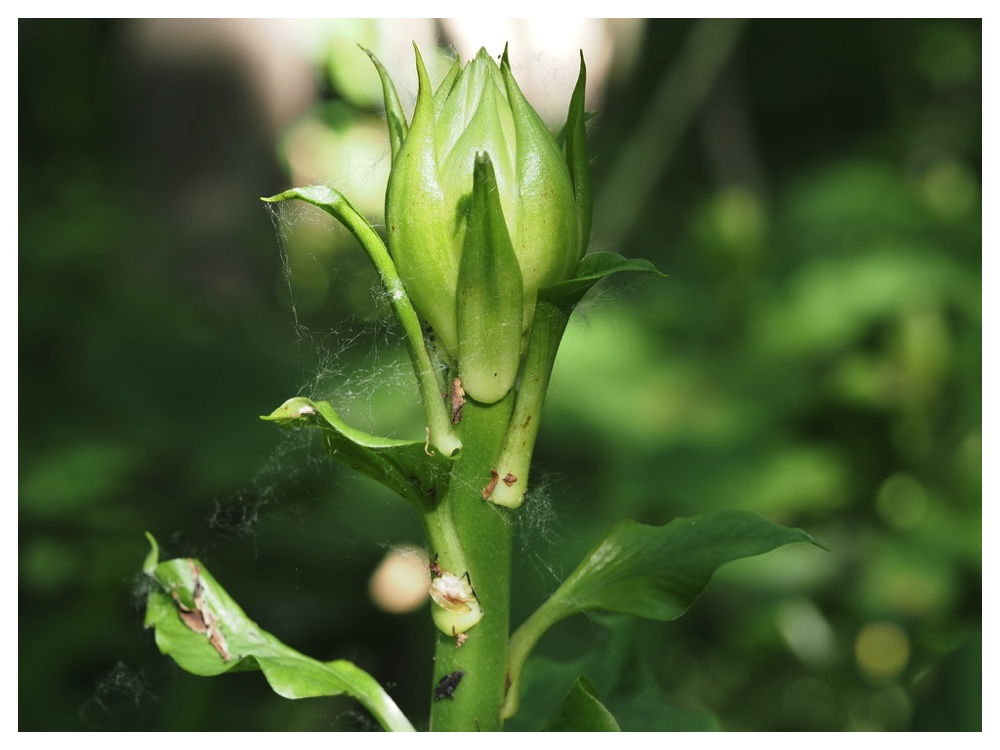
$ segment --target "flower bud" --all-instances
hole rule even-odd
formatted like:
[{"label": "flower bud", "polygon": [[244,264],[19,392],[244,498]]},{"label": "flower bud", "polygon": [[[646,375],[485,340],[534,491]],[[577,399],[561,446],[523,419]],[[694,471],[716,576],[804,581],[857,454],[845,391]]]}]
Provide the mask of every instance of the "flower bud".
[{"label": "flower bud", "polygon": [[385,203],[390,251],[404,285],[417,310],[429,323],[446,355],[458,363],[458,372],[467,395],[488,404],[503,398],[515,382],[524,338],[531,326],[538,290],[571,277],[586,244],[579,217],[574,178],[559,145],[520,91],[505,56],[499,65],[483,50],[462,69],[456,65],[433,95],[424,63],[417,51],[419,90],[413,119],[394,156]]}]

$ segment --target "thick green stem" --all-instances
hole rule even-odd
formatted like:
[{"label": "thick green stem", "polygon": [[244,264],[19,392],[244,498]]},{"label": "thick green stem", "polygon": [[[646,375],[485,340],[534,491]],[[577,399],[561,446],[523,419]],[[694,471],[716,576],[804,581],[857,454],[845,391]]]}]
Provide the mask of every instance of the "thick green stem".
[{"label": "thick green stem", "polygon": [[[511,568],[511,526],[507,511],[483,500],[493,479],[497,458],[511,418],[514,397],[512,393],[495,404],[485,406],[470,400],[465,405],[460,429],[463,451],[455,463],[448,489],[437,508],[425,520],[448,515],[458,535],[467,570],[469,579],[484,613],[482,619],[468,631],[464,639],[437,633],[430,727],[431,731],[496,731],[502,728],[501,711],[506,690]],[[451,545],[443,532],[450,525],[437,519],[437,530],[429,535],[432,556],[447,552],[433,548],[439,543]],[[441,680],[458,672],[464,673],[460,679],[455,677],[445,684],[454,690],[436,689]],[[449,561],[456,556],[449,550]]]}]

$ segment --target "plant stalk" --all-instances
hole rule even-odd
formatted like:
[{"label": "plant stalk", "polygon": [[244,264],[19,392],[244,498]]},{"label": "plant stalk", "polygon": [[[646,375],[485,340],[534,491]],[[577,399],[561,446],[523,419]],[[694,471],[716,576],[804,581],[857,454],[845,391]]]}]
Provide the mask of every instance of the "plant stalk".
[{"label": "plant stalk", "polygon": [[[508,511],[485,500],[483,495],[490,483],[513,411],[514,393],[509,393],[500,401],[489,406],[467,400],[459,428],[463,449],[455,463],[448,489],[433,513],[437,515],[449,514],[460,540],[470,582],[484,612],[483,618],[469,630],[464,640],[438,632],[435,650],[435,662],[431,701],[430,731],[499,731],[502,727],[501,712],[506,691],[511,573],[511,525]],[[457,557],[452,551],[433,549],[436,539],[431,535],[431,556],[448,553],[450,560]],[[455,685],[453,690],[438,688],[440,681],[450,676],[446,685]],[[456,672],[464,672],[460,680],[454,677]]]}]

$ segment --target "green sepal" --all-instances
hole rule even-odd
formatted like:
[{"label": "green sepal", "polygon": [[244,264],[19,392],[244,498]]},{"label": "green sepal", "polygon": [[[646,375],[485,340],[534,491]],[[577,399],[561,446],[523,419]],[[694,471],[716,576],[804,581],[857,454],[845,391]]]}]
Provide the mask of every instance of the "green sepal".
[{"label": "green sepal", "polygon": [[360,701],[386,731],[414,731],[413,727],[391,698],[372,676],[352,663],[344,660],[321,662],[296,652],[253,622],[198,560],[187,558],[159,562],[159,550],[155,538],[146,533],[151,549],[143,566],[144,573],[157,585],[148,594],[145,627],[155,629],[155,640],[161,653],[168,655],[184,670],[199,676],[213,676],[229,672],[260,670],[275,693],[289,699],[346,695]]},{"label": "green sepal", "polygon": [[465,393],[481,403],[492,404],[503,398],[513,385],[519,368],[522,337],[523,295],[521,271],[504,218],[492,162],[488,154],[482,152],[476,155],[470,211],[459,270],[456,309],[460,349],[458,353],[459,373]]},{"label": "green sepal", "polygon": [[579,238],[579,257],[583,256],[589,244],[592,224],[593,207],[590,174],[590,156],[586,136],[585,123],[588,118],[584,110],[584,105],[586,86],[586,64],[581,50],[579,77],[571,97],[567,120],[563,131],[565,159],[571,175],[576,203]]},{"label": "green sepal", "polygon": [[322,430],[324,445],[329,456],[333,460],[374,479],[411,502],[421,511],[446,489],[451,461],[438,455],[431,455],[427,445],[420,441],[391,439],[372,435],[347,425],[328,402],[311,400],[303,397],[296,397],[286,401],[273,412],[260,418],[287,427],[307,426]]},{"label": "green sepal", "polygon": [[368,49],[363,46],[358,46],[368,55],[375,67],[380,78],[383,91],[387,122],[391,148],[391,156],[393,160],[404,142],[408,132],[408,125],[395,87],[388,72],[374,54]]},{"label": "green sepal", "polygon": [[628,259],[615,253],[607,252],[594,252],[583,257],[576,269],[574,277],[542,289],[539,293],[539,300],[548,302],[568,312],[572,310],[596,283],[610,274],[621,272],[632,272],[649,273],[666,278],[651,262],[643,259]]},{"label": "green sepal", "polygon": [[[582,255],[576,201],[571,174],[566,165],[565,156],[541,117],[528,101],[513,75],[505,57],[500,67],[515,130],[516,154],[513,163],[518,191],[518,220],[512,228],[512,241],[521,266],[526,305],[524,322],[526,329],[531,322],[531,310],[539,288],[571,276]],[[500,170],[501,161],[494,156]]]},{"label": "green sepal", "polygon": [[456,58],[437,88],[433,96],[435,122],[439,119],[448,95],[453,87],[461,71],[462,67],[460,60]]},{"label": "green sepal", "polygon": [[393,259],[401,280],[405,281],[404,289],[421,315],[433,328],[439,342],[452,358],[458,345],[454,311],[455,288],[457,283],[460,248],[454,246],[453,207],[449,206],[438,159],[438,147],[436,106],[430,78],[418,49],[414,45],[418,82],[418,93],[407,137],[400,151],[394,158],[386,191],[386,232]]},{"label": "green sepal", "polygon": [[528,655],[546,629],[565,618],[586,611],[604,610],[664,621],[672,620],[682,615],[704,590],[716,570],[728,562],[769,552],[791,543],[804,542],[817,544],[807,532],[778,525],[757,514],[744,511],[720,511],[695,517],[679,518],[663,526],[648,526],[629,520],[620,521],[547,600],[511,637],[508,670],[512,681],[504,712],[509,717],[517,709],[520,675]]},{"label": "green sepal", "polygon": [[587,678],[582,676],[577,679],[572,688],[542,731],[557,732],[600,732],[605,731],[620,732],[621,728],[613,716],[598,698],[594,687]]}]

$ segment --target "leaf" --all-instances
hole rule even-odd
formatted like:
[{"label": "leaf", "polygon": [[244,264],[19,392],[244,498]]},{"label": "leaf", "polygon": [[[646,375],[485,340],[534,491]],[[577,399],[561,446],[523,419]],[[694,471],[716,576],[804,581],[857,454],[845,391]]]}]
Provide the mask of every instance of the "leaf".
[{"label": "leaf", "polygon": [[666,278],[665,274],[660,273],[651,262],[643,259],[628,259],[612,252],[594,252],[583,257],[578,265],[575,277],[539,290],[539,299],[556,305],[569,312],[595,284],[607,275],[620,272],[631,272],[650,273]]},{"label": "leaf", "polygon": [[753,513],[742,511],[722,511],[690,518],[679,518],[664,526],[648,526],[629,520],[619,522],[558,589],[551,599],[566,615],[596,609],[608,610],[664,621],[679,618],[703,591],[716,569],[731,561],[761,554],[795,542],[814,542],[811,536],[800,530],[783,527]]},{"label": "leaf", "polygon": [[573,686],[582,676],[592,684],[600,686],[602,703],[623,731],[713,731],[719,728],[718,720],[709,712],[677,706],[664,694],[654,678],[648,664],[649,655],[639,634],[635,618],[620,615],[596,614],[590,617],[589,630],[601,641],[579,658],[567,661],[557,661],[543,656],[533,656],[526,665],[523,678],[523,699],[520,711],[504,725],[507,731],[536,731],[547,724]]},{"label": "leaf", "polygon": [[414,731],[412,726],[390,697],[372,676],[348,661],[320,662],[297,652],[256,626],[199,561],[189,558],[160,562],[157,540],[147,533],[151,548],[143,570],[158,586],[148,596],[145,627],[155,627],[155,639],[160,651],[174,659],[180,667],[195,675],[213,676],[227,672],[261,670],[273,690],[280,696],[291,699],[345,695],[353,697],[368,709],[384,729],[391,731]]},{"label": "leaf", "polygon": [[576,731],[594,732],[603,731],[622,731],[611,714],[598,699],[594,687],[586,677],[579,677],[568,694],[558,708],[550,721],[543,730],[553,732]]},{"label": "leaf", "polygon": [[778,525],[756,514],[743,511],[720,511],[690,518],[679,518],[664,526],[654,527],[627,520],[618,523],[550,597],[513,635],[510,643],[509,670],[512,682],[504,712],[509,717],[517,710],[520,673],[528,655],[543,633],[557,622],[573,614],[596,610],[605,610],[665,621],[680,617],[703,591],[718,568],[737,559],[762,554],[795,542],[816,542],[806,532]]},{"label": "leaf", "polygon": [[315,402],[303,397],[296,397],[286,401],[273,412],[260,418],[289,427],[304,426],[317,428],[323,431],[325,448],[331,459],[374,479],[416,505],[417,509],[425,509],[443,490],[448,478],[447,460],[431,454],[426,444],[419,441],[391,439],[372,435],[351,427],[344,422],[328,402]]},{"label": "leaf", "polygon": [[308,187],[294,188],[262,200],[268,204],[299,199],[318,207],[338,220],[356,237],[378,273],[389,298],[390,304],[405,333],[407,348],[417,379],[429,432],[429,442],[447,456],[455,455],[461,448],[461,443],[454,431],[442,398],[436,370],[425,347],[421,325],[394,263],[381,239],[372,227],[357,211],[342,193],[328,186],[316,185]]}]

